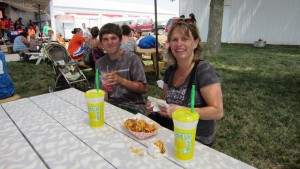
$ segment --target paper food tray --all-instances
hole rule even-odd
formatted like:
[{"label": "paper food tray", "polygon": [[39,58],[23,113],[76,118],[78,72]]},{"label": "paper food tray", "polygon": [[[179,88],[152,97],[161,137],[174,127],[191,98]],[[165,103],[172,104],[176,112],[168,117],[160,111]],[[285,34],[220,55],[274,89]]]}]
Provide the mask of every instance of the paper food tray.
[{"label": "paper food tray", "polygon": [[[136,114],[136,115],[126,118],[125,117],[122,121],[123,127],[133,135],[139,139],[141,139],[142,140],[152,136],[156,135],[158,131],[161,126],[157,123],[149,118],[141,114]],[[145,120],[148,124],[155,124],[157,128],[158,129],[154,132],[149,133],[143,132],[138,132],[132,131],[128,129],[124,126],[124,122],[128,119],[141,119]]]}]

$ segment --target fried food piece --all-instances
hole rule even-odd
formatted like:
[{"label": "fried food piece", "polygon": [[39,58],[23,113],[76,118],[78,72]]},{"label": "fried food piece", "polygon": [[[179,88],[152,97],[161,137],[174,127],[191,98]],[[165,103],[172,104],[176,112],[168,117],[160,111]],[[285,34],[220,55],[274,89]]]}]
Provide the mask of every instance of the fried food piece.
[{"label": "fried food piece", "polygon": [[127,128],[129,130],[136,132],[144,132],[149,133],[154,132],[158,130],[157,126],[154,124],[148,124],[145,120],[141,119],[127,119],[124,123],[125,128]]},{"label": "fried food piece", "polygon": [[130,129],[135,128],[136,122],[137,119],[127,119],[124,123],[125,128],[132,130]]},{"label": "fried food piece", "polygon": [[141,152],[142,150],[142,149],[131,147],[130,148],[132,152],[137,154]]},{"label": "fried food piece", "polygon": [[162,154],[166,152],[166,151],[164,147],[164,143],[160,140],[159,140],[154,143],[160,150],[161,155]]},{"label": "fried food piece", "polygon": [[137,154],[141,157],[145,156],[144,155],[144,154],[143,150],[138,148],[130,147],[130,149],[133,153]]}]

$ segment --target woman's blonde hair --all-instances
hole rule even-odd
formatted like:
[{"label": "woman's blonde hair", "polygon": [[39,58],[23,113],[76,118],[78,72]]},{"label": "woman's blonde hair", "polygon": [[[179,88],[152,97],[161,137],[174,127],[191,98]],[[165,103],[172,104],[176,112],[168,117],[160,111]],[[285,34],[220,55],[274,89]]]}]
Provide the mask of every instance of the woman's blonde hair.
[{"label": "woman's blonde hair", "polygon": [[[201,46],[201,39],[199,34],[199,30],[197,28],[196,23],[182,20],[184,21],[179,21],[173,24],[170,29],[168,33],[167,40],[168,43],[170,43],[170,40],[175,28],[180,28],[180,33],[185,34],[183,35],[189,36],[190,31],[192,35],[194,40],[199,40],[199,42],[197,46],[194,50],[194,56],[193,61],[196,61],[201,59],[202,52],[203,50]],[[174,64],[175,67],[177,67],[177,62],[174,55],[172,53],[170,46],[169,46],[167,50],[166,57],[166,61],[170,64]]]},{"label": "woman's blonde hair", "polygon": [[35,40],[36,39],[36,35],[34,34],[32,34],[29,36],[31,40]]}]

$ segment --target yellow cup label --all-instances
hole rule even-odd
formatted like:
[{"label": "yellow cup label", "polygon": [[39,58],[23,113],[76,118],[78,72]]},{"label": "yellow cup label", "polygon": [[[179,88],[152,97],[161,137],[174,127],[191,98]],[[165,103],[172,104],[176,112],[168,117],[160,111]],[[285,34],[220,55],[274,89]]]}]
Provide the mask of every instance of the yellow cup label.
[{"label": "yellow cup label", "polygon": [[99,122],[100,120],[100,107],[98,106],[88,106],[88,110],[89,114],[90,122]]},{"label": "yellow cup label", "polygon": [[190,153],[192,144],[192,134],[185,134],[174,131],[175,143],[175,151],[182,154],[186,154]]}]

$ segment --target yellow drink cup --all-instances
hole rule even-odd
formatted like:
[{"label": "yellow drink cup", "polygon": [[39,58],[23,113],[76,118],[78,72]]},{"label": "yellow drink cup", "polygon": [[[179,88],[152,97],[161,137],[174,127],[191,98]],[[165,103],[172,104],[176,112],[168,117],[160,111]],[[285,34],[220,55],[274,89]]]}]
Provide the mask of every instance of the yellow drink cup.
[{"label": "yellow drink cup", "polygon": [[184,162],[188,161],[192,159],[194,154],[194,148],[196,131],[197,125],[199,118],[199,114],[195,112],[196,113],[191,113],[190,109],[184,108],[177,110],[173,112],[172,117],[174,125],[174,144],[175,148],[174,151],[174,155],[176,159],[182,162]]},{"label": "yellow drink cup", "polygon": [[91,89],[93,90],[88,90],[85,94],[86,101],[88,109],[88,112],[90,124],[91,127],[101,127],[104,123],[104,98],[105,92],[101,90],[97,91],[96,89]]}]

